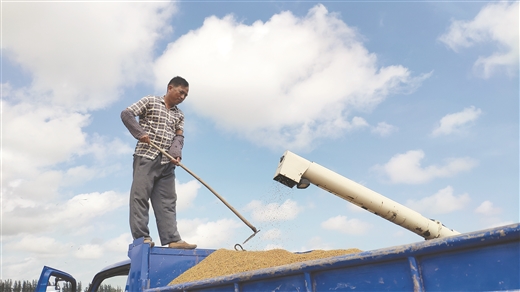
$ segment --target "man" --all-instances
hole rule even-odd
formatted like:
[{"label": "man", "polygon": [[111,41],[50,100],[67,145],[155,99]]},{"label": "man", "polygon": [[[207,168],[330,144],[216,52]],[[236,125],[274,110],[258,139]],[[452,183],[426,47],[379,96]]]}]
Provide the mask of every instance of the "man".
[{"label": "man", "polygon": [[[196,244],[190,244],[182,240],[177,228],[176,214],[175,167],[181,160],[181,153],[184,142],[183,130],[184,124],[184,113],[176,106],[184,101],[188,94],[189,88],[188,82],[183,77],[174,77],[168,84],[166,93],[163,97],[155,96],[146,96],[121,112],[121,119],[130,132],[138,141],[134,152],[133,171],[133,180],[130,193],[130,229],[134,239],[144,237],[144,242],[155,246],[150,236],[148,227],[149,215],[149,199],[153,207],[161,245],[167,245],[171,248],[188,249],[196,249]],[[175,159],[171,160],[163,155],[159,150],[150,145],[150,141],[166,151]],[[139,123],[135,120],[138,115]]]}]

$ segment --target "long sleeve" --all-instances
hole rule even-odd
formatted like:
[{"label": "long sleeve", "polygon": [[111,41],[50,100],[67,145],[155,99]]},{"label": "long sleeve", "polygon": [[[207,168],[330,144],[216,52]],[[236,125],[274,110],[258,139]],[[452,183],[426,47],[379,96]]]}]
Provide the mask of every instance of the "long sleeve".
[{"label": "long sleeve", "polygon": [[173,140],[173,142],[168,152],[172,157],[176,158],[177,157],[181,157],[182,159],[182,150],[184,143],[184,136],[182,135],[176,135]]},{"label": "long sleeve", "polygon": [[121,112],[121,118],[123,123],[132,135],[134,138],[138,139],[146,134],[145,130],[140,126],[132,112],[128,109],[126,109]]}]

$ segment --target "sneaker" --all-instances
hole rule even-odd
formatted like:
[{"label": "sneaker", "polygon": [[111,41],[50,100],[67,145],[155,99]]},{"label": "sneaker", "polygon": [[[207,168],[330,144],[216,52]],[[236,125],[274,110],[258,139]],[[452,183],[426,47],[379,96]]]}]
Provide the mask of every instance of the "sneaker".
[{"label": "sneaker", "polygon": [[173,242],[169,243],[168,246],[169,248],[182,249],[194,249],[198,246],[195,244],[190,244],[184,241],[185,240],[179,240],[181,241]]},{"label": "sneaker", "polygon": [[145,238],[143,242],[143,243],[148,244],[150,244],[150,247],[154,247],[155,244],[154,243],[151,239],[152,238]]}]

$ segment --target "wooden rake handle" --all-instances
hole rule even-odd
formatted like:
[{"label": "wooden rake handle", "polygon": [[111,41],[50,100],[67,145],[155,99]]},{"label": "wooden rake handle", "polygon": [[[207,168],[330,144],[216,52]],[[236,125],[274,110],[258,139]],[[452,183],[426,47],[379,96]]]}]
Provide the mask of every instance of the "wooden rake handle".
[{"label": "wooden rake handle", "polygon": [[[222,197],[212,188],[207,184],[199,177],[182,164],[179,161],[178,165],[199,181],[201,183],[208,189],[238,217],[250,228],[251,228],[254,233],[253,235],[249,237],[246,241],[248,240],[259,232],[254,226],[250,223],[234,208]],[[150,141],[150,145],[159,150],[160,152],[171,160],[175,159],[168,153]]]}]

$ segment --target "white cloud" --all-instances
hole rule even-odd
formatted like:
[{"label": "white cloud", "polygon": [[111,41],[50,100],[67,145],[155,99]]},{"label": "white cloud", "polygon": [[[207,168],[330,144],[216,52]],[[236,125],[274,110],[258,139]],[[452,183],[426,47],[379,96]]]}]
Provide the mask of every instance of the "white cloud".
[{"label": "white cloud", "polygon": [[389,136],[391,134],[397,131],[398,129],[397,127],[389,124],[385,122],[379,122],[376,127],[372,127],[372,133],[377,134],[383,137]]},{"label": "white cloud", "polygon": [[340,215],[335,217],[332,217],[321,223],[321,227],[325,229],[334,231],[338,231],[345,234],[354,235],[362,235],[368,233],[373,226],[369,223],[355,218],[349,219],[345,216]]},{"label": "white cloud", "polygon": [[479,205],[474,211],[476,214],[481,215],[479,219],[484,228],[492,228],[496,227],[503,226],[515,223],[517,221],[504,220],[500,216],[503,212],[502,208],[495,206],[491,201],[487,200]]},{"label": "white cloud", "polygon": [[492,216],[501,214],[502,212],[501,208],[495,207],[493,203],[487,200],[483,202],[475,209],[475,213],[481,214],[487,216]]},{"label": "white cloud", "polygon": [[419,200],[408,200],[406,204],[410,208],[418,212],[426,212],[429,214],[444,214],[453,212],[459,210],[464,209],[471,200],[469,195],[466,193],[456,196],[454,194],[454,190],[450,185],[445,188],[440,190],[432,196],[423,198]]},{"label": "white cloud", "polygon": [[236,220],[228,219],[223,219],[216,221],[208,221],[204,219],[194,219],[192,220],[179,220],[178,223],[179,232],[184,240],[188,242],[197,244],[199,248],[215,248],[221,246],[231,246],[235,244],[229,241],[233,239],[236,230],[245,226]]},{"label": "white cloud", "polygon": [[99,162],[104,162],[115,156],[129,156],[131,157],[134,151],[135,144],[130,146],[124,142],[117,138],[109,139],[108,137],[104,137],[97,134],[92,134],[90,138],[88,147],[84,147],[80,150],[79,155],[85,155],[90,154]]},{"label": "white cloud", "polygon": [[89,124],[89,115],[67,111],[57,107],[39,106],[27,102],[13,103],[2,101],[2,112],[3,134],[6,139],[3,146],[3,162],[10,166],[5,179],[9,180],[12,175],[18,177],[22,175],[34,173],[34,168],[44,167],[66,161],[80,148],[86,144],[86,134],[80,130]]},{"label": "white cloud", "polygon": [[68,169],[65,174],[65,179],[63,180],[64,184],[68,185],[72,185],[91,180],[98,175],[98,171],[96,169],[92,168],[88,168],[88,167],[84,165],[79,165],[81,166],[75,166],[71,168]]},{"label": "white cloud", "polygon": [[479,205],[474,211],[476,214],[480,215],[479,221],[480,221],[483,228],[493,228],[507,225],[516,223],[518,221],[505,220],[499,216],[503,213],[502,208],[496,206],[490,201],[486,200]]},{"label": "white cloud", "polygon": [[[32,178],[17,178],[11,181],[7,180],[2,190],[4,200],[2,208],[12,209],[13,202],[18,202],[22,201],[31,202],[29,205],[33,205],[37,202],[40,202],[44,200],[51,200],[57,197],[57,190],[63,177],[63,173],[59,171],[54,171],[52,170],[39,173]],[[7,169],[4,173],[8,176],[13,174],[10,173],[11,169]]]},{"label": "white cloud", "polygon": [[[3,196],[2,213],[3,211],[3,235],[13,235],[26,232],[33,233],[49,231],[59,226],[62,231],[67,230],[71,232],[84,225],[92,219],[116,210],[127,203],[127,196],[115,193],[111,192],[84,194],[77,195],[64,203],[48,202],[44,203],[32,202],[30,203],[26,200],[20,201],[15,198]],[[104,222],[98,222],[100,225]]]},{"label": "white cloud", "polygon": [[482,220],[482,225],[483,223],[485,229],[490,228],[494,228],[503,226],[517,223],[517,221],[503,221],[502,219],[495,217],[487,217],[483,219]]},{"label": "white cloud", "polygon": [[433,130],[432,134],[433,136],[446,135],[462,131],[466,127],[477,119],[481,114],[481,109],[476,108],[473,106],[466,108],[460,112],[449,114],[443,117],[440,121],[438,126]]},{"label": "white cloud", "polygon": [[[315,139],[336,137],[360,126],[367,126],[358,118],[350,119],[354,112],[371,110],[392,93],[414,90],[429,74],[414,79],[408,69],[399,65],[384,67],[377,67],[377,57],[364,47],[356,30],[345,24],[333,13],[329,13],[323,5],[316,5],[306,16],[299,18],[288,12],[278,13],[265,22],[257,21],[250,25],[240,23],[230,15],[220,19],[214,16],[206,18],[202,27],[192,31],[173,42],[155,64],[156,87],[162,91],[171,75],[181,75],[190,82],[190,97],[185,102],[198,113],[214,121],[219,128],[226,129],[240,134],[256,144],[269,147],[299,149],[309,147]],[[172,71],[171,64],[176,64],[178,69]]]},{"label": "white cloud", "polygon": [[[41,263],[37,258],[33,257],[23,256],[25,257],[17,257],[16,261],[6,261],[5,253],[2,264],[2,269],[3,279],[32,279],[41,272],[42,267]],[[19,277],[21,278],[14,278]]]},{"label": "white cloud", "polygon": [[272,228],[274,229],[270,229],[262,233],[261,238],[264,240],[273,240],[280,239],[281,237],[281,230],[277,228]]},{"label": "white cloud", "polygon": [[418,184],[427,182],[439,177],[452,177],[460,172],[469,171],[479,163],[474,159],[466,157],[462,158],[451,158],[445,160],[445,164],[440,166],[436,165],[432,165],[425,167],[421,167],[421,160],[426,156],[422,150],[411,150],[403,154],[398,154],[392,157],[386,164],[373,166],[373,169],[388,177],[392,183],[397,183]]},{"label": "white cloud", "polygon": [[90,259],[98,259],[102,257],[103,255],[103,249],[100,245],[96,244],[82,244],[84,245],[80,245],[76,252],[74,254],[75,257],[81,260]]},{"label": "white cloud", "polygon": [[103,245],[104,250],[108,251],[109,252],[115,252],[120,254],[124,254],[127,253],[129,243],[133,242],[132,234],[128,233],[123,233],[117,237],[109,240],[105,243]]},{"label": "white cloud", "polygon": [[314,236],[316,237],[312,237],[306,244],[308,245],[300,247],[300,251],[317,250],[331,250],[332,246],[328,243],[324,241],[321,237],[317,236]]},{"label": "white cloud", "polygon": [[[109,238],[107,242],[102,242],[76,243],[82,241],[75,237],[72,242],[66,238],[55,237],[56,233],[48,235],[40,236],[32,234],[23,234],[15,237],[7,236],[3,236],[4,255],[2,266],[5,278],[18,279],[30,279],[39,274],[44,265],[51,266],[71,273],[75,276],[77,280],[87,284],[93,275],[93,271],[99,270],[100,264],[108,265],[125,259],[128,248],[128,244],[132,242],[131,234],[125,233],[113,238]],[[82,262],[78,266],[78,260]],[[94,261],[99,258],[101,261]]]},{"label": "white cloud", "polygon": [[299,206],[297,202],[289,199],[287,199],[284,203],[280,204],[276,203],[272,203],[265,205],[261,201],[255,200],[251,201],[246,207],[246,211],[252,211],[252,216],[254,220],[261,222],[265,222],[286,221],[295,219],[299,213],[303,211],[303,207]]},{"label": "white cloud", "polygon": [[197,195],[198,191],[202,186],[195,180],[193,180],[186,183],[180,183],[176,180],[177,205],[177,211],[182,211],[187,209],[191,207]]},{"label": "white cloud", "polygon": [[25,69],[33,78],[31,88],[34,100],[45,101],[82,111],[104,107],[119,98],[119,87],[131,85],[136,82],[149,80],[152,76],[147,73],[152,62],[154,45],[163,35],[171,30],[167,22],[177,9],[173,2],[52,2],[33,2],[29,3],[11,2],[2,4],[2,48],[4,55]]},{"label": "white cloud", "polygon": [[22,251],[25,253],[36,254],[40,257],[55,257],[64,255],[68,251],[67,244],[62,243],[53,238],[46,236],[38,236],[29,234],[24,236],[17,242],[12,242],[7,245],[6,249],[13,251]]},{"label": "white cloud", "polygon": [[[114,150],[115,148],[126,149],[118,139],[101,139],[97,136],[90,138],[82,129],[90,124],[90,115],[76,112],[71,112],[61,107],[52,107],[48,105],[31,104],[27,102],[12,102],[13,98],[24,98],[14,94],[10,99],[1,101],[3,132],[2,159],[4,166],[2,174],[3,193],[10,196],[40,201],[52,199],[58,196],[59,187],[78,185],[86,183],[97,177],[103,177],[118,170],[120,166],[116,163],[110,163],[127,152]],[[80,165],[75,162],[79,157],[92,154],[96,159],[85,160],[92,165]],[[102,152],[111,154],[100,155]],[[58,169],[59,164],[63,165]]]},{"label": "white cloud", "polygon": [[366,122],[366,120],[360,117],[354,117],[351,123],[352,127],[356,128],[360,128],[369,126],[368,122]]},{"label": "white cloud", "polygon": [[519,51],[519,25],[518,18],[519,4],[516,0],[511,2],[505,1],[501,1],[496,3],[488,4],[470,21],[457,20],[453,21],[448,31],[438,38],[453,50],[457,51],[461,48],[468,48],[480,43],[493,43],[497,45],[497,51],[489,56],[480,56],[473,66],[484,78],[488,78],[492,75],[499,69],[505,69],[512,75],[518,73]]}]

